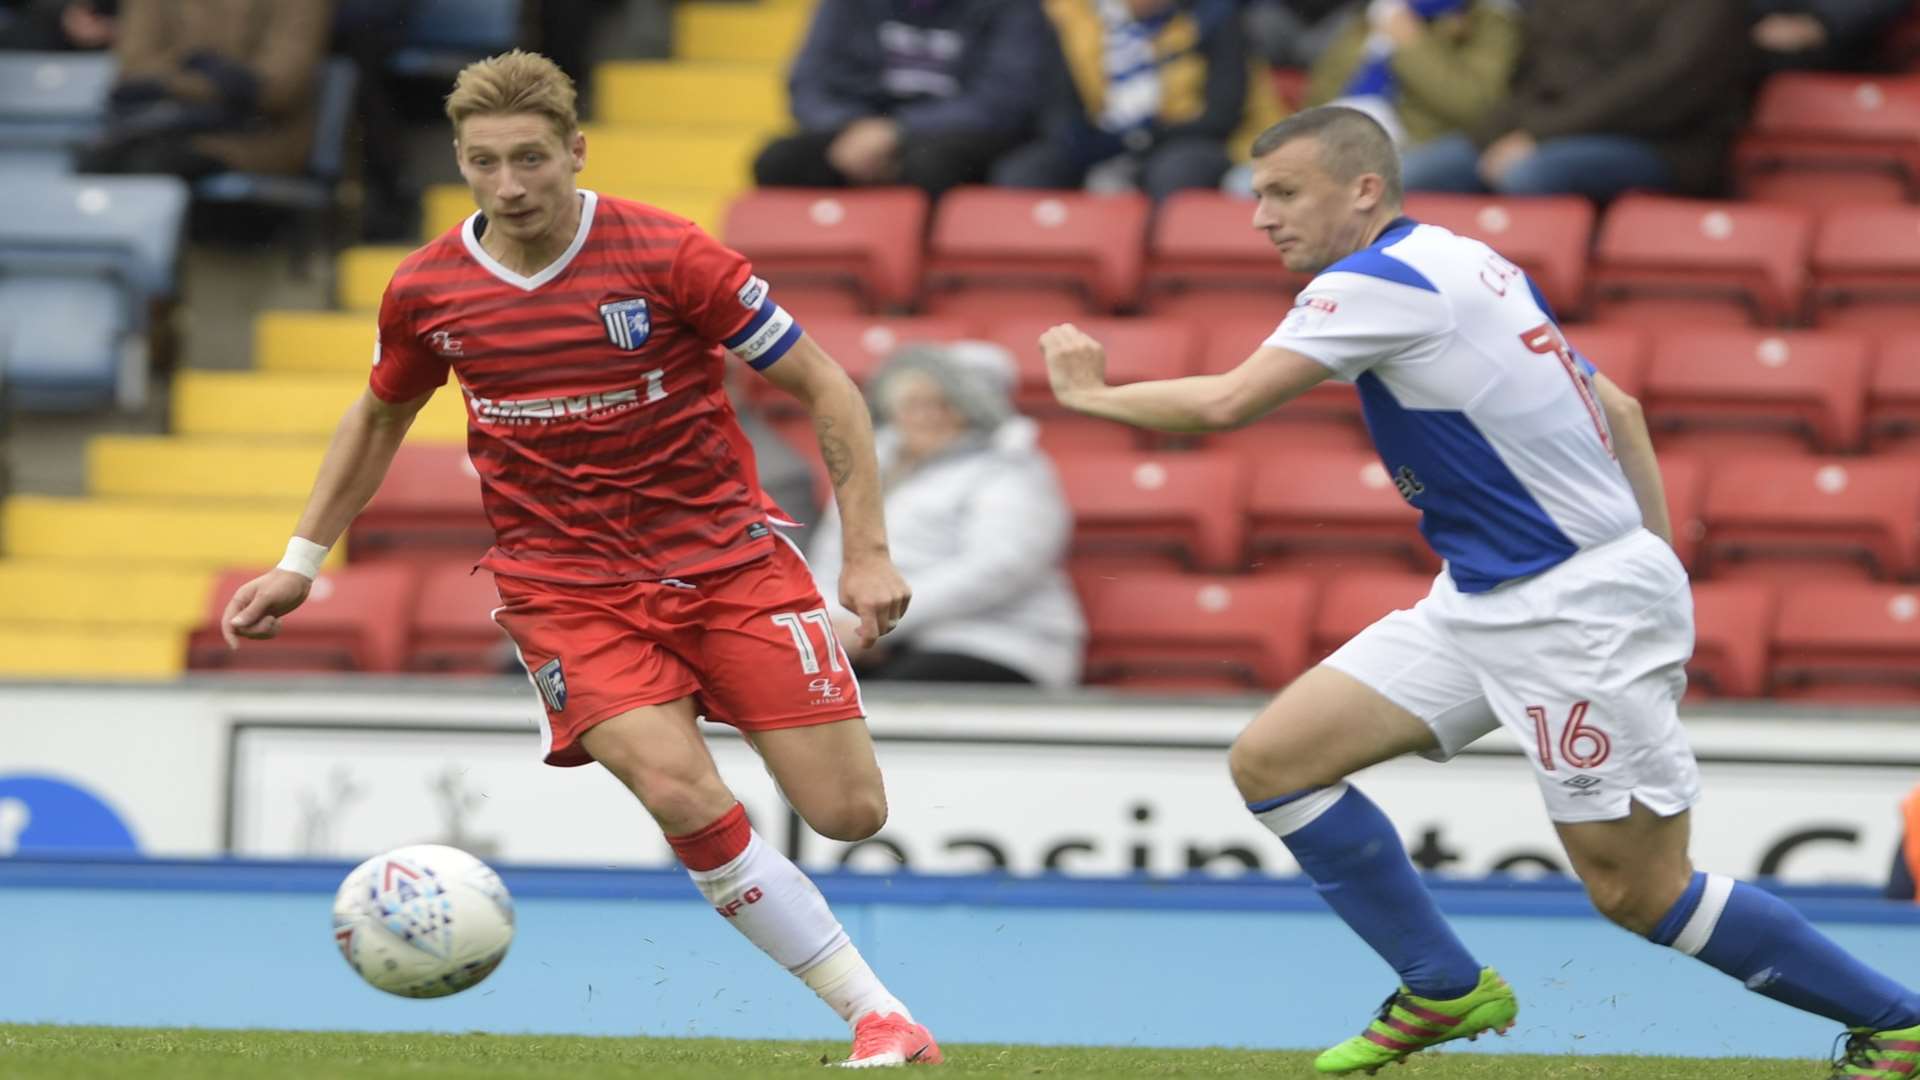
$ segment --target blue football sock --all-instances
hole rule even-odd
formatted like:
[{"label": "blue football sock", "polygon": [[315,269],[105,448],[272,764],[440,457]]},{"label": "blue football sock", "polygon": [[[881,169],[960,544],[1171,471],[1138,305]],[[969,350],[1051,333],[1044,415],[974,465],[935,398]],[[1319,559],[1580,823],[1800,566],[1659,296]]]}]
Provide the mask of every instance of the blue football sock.
[{"label": "blue football sock", "polygon": [[1408,991],[1425,998],[1444,1000],[1465,995],[1477,987],[1481,968],[1440,915],[1427,888],[1409,860],[1399,835],[1382,811],[1358,790],[1342,783],[1329,788],[1316,788],[1250,804],[1249,809],[1285,843],[1328,905],[1399,974]]},{"label": "blue football sock", "polygon": [[1670,946],[1742,981],[1749,989],[1783,1003],[1858,1028],[1882,1032],[1920,1024],[1920,997],[1865,965],[1812,926],[1795,908],[1763,889],[1722,876],[1696,872],[1688,889],[1648,938],[1658,944]]}]

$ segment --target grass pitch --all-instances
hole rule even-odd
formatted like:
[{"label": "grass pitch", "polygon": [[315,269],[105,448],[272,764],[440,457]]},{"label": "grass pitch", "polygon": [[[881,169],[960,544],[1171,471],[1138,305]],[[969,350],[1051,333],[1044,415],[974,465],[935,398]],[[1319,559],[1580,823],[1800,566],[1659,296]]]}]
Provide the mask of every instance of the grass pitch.
[{"label": "grass pitch", "polygon": [[[186,1080],[269,1077],[279,1080],[474,1078],[525,1080],[702,1080],[706,1078],[812,1075],[847,1051],[845,1043],[734,1040],[332,1033],[0,1026],[0,1078],[11,1080],[81,1080],[87,1078]],[[948,1063],[927,1080],[956,1076],[1043,1077],[1064,1080],[1146,1077],[1314,1077],[1310,1054],[1236,1050],[1173,1050],[1037,1047],[977,1044],[945,1047]],[[1470,1054],[1458,1051],[1425,1053],[1381,1076],[1403,1080],[1824,1080],[1829,1071],[1818,1063],[1767,1059],[1563,1058]]]}]

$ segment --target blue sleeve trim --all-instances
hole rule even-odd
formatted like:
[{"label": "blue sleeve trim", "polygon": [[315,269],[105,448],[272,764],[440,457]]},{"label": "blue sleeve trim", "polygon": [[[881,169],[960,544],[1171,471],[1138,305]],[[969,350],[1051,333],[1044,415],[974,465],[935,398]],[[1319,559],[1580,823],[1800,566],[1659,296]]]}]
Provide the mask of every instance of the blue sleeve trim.
[{"label": "blue sleeve trim", "polygon": [[1559,321],[1553,309],[1537,285],[1529,275],[1523,274],[1525,280],[1535,302],[1551,321],[1558,325]]},{"label": "blue sleeve trim", "polygon": [[763,301],[750,320],[736,333],[722,342],[726,348],[733,349],[747,342],[774,314],[779,308],[769,298]]},{"label": "blue sleeve trim", "polygon": [[764,370],[780,358],[796,344],[804,332],[801,326],[795,321],[784,335],[758,357],[749,361],[749,366],[757,371]]},{"label": "blue sleeve trim", "polygon": [[1325,272],[1345,272],[1374,277],[1438,294],[1438,288],[1421,273],[1406,263],[1382,251],[1370,248],[1355,253],[1333,264]]}]

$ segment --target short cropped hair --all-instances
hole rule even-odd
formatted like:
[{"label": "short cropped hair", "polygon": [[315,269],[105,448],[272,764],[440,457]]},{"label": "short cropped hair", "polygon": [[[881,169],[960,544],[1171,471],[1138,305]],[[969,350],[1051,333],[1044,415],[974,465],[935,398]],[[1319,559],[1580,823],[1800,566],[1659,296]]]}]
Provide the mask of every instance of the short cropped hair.
[{"label": "short cropped hair", "polygon": [[530,113],[546,117],[564,143],[579,129],[575,87],[571,78],[554,62],[541,54],[518,49],[471,63],[459,72],[444,108],[458,135],[462,121],[475,115]]},{"label": "short cropped hair", "polygon": [[1378,175],[1383,179],[1385,200],[1393,207],[1402,204],[1403,192],[1399,158],[1390,136],[1378,122],[1361,110],[1340,106],[1319,106],[1302,111],[1267,128],[1252,142],[1251,157],[1260,158],[1295,140],[1310,137],[1320,140],[1320,165],[1339,181],[1348,182],[1367,172]]}]

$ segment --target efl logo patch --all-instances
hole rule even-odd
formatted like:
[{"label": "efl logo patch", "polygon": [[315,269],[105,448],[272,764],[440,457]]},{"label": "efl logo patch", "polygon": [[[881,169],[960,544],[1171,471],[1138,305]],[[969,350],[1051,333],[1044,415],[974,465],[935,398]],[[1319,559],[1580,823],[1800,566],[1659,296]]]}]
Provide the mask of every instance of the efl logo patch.
[{"label": "efl logo patch", "polygon": [[599,309],[610,341],[616,346],[625,350],[636,350],[644,344],[650,335],[650,319],[647,301],[643,298],[636,298],[599,305]]},{"label": "efl logo patch", "polygon": [[753,276],[742,286],[737,295],[742,306],[750,310],[758,309],[762,300],[766,297],[768,289],[767,283],[757,276]]},{"label": "efl logo patch", "polygon": [[566,704],[567,692],[562,664],[558,657],[550,660],[534,671],[532,678],[537,690],[548,707],[555,712],[563,712]]}]

